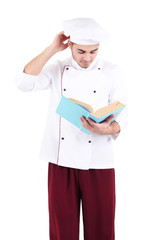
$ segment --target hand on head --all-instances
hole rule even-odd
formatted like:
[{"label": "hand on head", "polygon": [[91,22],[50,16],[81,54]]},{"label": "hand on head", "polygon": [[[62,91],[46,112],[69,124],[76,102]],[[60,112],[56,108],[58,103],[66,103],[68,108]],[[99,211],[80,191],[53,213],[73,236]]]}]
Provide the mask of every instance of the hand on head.
[{"label": "hand on head", "polygon": [[59,33],[55,36],[55,37],[51,45],[52,45],[53,49],[55,49],[57,52],[65,50],[68,46],[68,43],[63,43],[67,40],[70,39],[70,36],[66,36],[64,35],[64,31],[63,31]]}]

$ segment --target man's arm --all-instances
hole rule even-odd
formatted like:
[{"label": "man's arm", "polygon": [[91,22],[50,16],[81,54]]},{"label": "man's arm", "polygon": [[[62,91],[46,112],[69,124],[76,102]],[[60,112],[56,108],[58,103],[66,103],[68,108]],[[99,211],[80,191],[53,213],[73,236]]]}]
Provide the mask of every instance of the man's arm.
[{"label": "man's arm", "polygon": [[65,50],[68,46],[68,43],[64,44],[64,40],[65,41],[70,38],[64,35],[64,32],[59,32],[61,33],[57,34],[53,41],[51,45],[47,47],[44,51],[32,60],[26,65],[24,69],[24,73],[26,73],[32,75],[38,75],[41,71],[44,66],[49,59],[58,52],[61,51]]}]

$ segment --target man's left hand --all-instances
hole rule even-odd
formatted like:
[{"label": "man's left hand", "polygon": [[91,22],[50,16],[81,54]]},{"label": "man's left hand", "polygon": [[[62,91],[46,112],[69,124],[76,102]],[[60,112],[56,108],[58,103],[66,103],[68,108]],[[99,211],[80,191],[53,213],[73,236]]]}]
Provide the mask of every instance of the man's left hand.
[{"label": "man's left hand", "polygon": [[[94,133],[101,134],[114,134],[115,132],[119,132],[120,129],[119,126],[115,121],[116,124],[115,123],[115,125],[111,124],[111,120],[113,119],[115,115],[112,115],[107,118],[101,123],[95,123],[92,119],[88,118],[86,120],[86,118],[82,116],[80,119],[83,127],[90,131]],[[117,124],[118,125],[117,128],[118,129],[113,129],[113,127],[116,128],[116,125]]]}]

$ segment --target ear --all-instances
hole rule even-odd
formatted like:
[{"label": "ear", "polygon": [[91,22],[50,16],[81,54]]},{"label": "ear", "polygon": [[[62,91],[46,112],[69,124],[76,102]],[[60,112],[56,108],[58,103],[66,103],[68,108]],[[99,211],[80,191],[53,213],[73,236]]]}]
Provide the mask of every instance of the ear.
[{"label": "ear", "polygon": [[68,46],[71,50],[71,45],[72,45],[70,40],[68,40]]}]

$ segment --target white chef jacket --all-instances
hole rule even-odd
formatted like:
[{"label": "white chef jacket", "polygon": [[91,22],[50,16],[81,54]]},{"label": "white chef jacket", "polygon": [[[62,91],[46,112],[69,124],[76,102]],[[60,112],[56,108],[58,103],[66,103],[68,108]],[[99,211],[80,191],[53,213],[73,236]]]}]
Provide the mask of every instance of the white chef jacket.
[{"label": "white chef jacket", "polygon": [[[57,114],[56,110],[62,95],[69,98],[73,98],[87,103],[93,107],[94,111],[118,100],[124,104],[127,104],[127,96],[126,83],[119,67],[96,57],[90,66],[86,69],[79,66],[75,60],[72,57],[62,61],[57,61],[53,64],[44,66],[44,67],[39,75],[30,75],[20,71],[16,78],[16,84],[19,89],[26,92],[46,89],[50,88],[51,92],[49,104],[49,108],[47,121],[41,146],[39,158],[62,166],[80,169],[103,169],[114,168],[113,152],[112,147],[112,140],[117,138],[119,134],[109,135],[102,135],[94,133],[87,134],[81,131],[75,126]],[[127,109],[125,108],[116,119],[122,130],[127,126]]]}]

